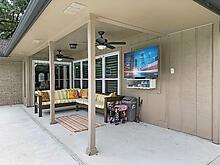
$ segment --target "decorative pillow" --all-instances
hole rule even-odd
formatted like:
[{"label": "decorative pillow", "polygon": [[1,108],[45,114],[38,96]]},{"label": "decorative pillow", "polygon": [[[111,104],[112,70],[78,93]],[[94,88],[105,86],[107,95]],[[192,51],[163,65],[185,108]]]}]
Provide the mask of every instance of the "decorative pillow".
[{"label": "decorative pillow", "polygon": [[59,94],[56,90],[55,93],[55,100],[59,100],[59,95],[57,94]]},{"label": "decorative pillow", "polygon": [[70,99],[75,99],[79,98],[78,93],[78,91],[74,89],[71,89],[67,91],[67,98]]},{"label": "decorative pillow", "polygon": [[65,90],[58,90],[56,91],[55,92],[55,100],[62,100],[67,99],[67,94]]},{"label": "decorative pillow", "polygon": [[79,95],[81,98],[88,98],[88,89],[81,89]]},{"label": "decorative pillow", "polygon": [[40,94],[42,97],[42,102],[46,102],[50,101],[49,94],[48,92],[41,91]]}]

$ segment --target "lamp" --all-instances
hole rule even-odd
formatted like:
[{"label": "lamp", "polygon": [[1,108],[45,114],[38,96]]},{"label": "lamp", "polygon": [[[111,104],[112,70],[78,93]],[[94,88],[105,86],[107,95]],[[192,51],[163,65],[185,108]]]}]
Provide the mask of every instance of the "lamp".
[{"label": "lamp", "polygon": [[56,60],[60,62],[61,60],[62,62],[62,58],[56,58]]},{"label": "lamp", "polygon": [[97,45],[97,48],[100,50],[102,50],[106,48],[106,45]]}]

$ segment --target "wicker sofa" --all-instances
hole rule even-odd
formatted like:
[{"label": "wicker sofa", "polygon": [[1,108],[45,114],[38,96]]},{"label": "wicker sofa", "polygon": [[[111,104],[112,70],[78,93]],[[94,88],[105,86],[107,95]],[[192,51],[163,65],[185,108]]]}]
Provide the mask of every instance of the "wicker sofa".
[{"label": "wicker sofa", "polygon": [[[61,107],[74,105],[76,106],[76,110],[80,110],[78,109],[82,107],[85,108],[89,107],[88,106],[88,93],[87,89],[65,89],[61,90],[56,90],[55,93],[55,107]],[[96,113],[97,112],[104,114],[105,122],[107,122],[107,103],[110,102],[114,101],[118,101],[122,100],[123,96],[116,96],[112,93],[108,95],[104,94],[98,94],[97,92],[95,100]],[[44,91],[36,91],[35,94],[35,113],[39,113],[39,117],[42,117],[42,111],[43,109],[47,109],[50,107],[49,92],[50,91],[46,90]],[[70,97],[69,93],[71,92],[74,93],[74,97]],[[84,90],[84,93],[81,91]]]}]

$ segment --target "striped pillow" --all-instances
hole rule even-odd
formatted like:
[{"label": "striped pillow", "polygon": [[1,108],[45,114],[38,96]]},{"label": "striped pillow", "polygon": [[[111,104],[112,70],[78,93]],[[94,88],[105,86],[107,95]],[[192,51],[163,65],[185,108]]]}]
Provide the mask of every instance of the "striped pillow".
[{"label": "striped pillow", "polygon": [[64,90],[58,90],[56,91],[55,92],[55,100],[62,100],[67,99],[67,92]]}]

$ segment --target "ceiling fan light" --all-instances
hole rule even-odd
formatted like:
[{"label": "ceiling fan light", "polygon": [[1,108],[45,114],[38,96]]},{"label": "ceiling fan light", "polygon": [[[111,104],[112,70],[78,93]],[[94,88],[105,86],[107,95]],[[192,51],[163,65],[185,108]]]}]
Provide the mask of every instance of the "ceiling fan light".
[{"label": "ceiling fan light", "polygon": [[97,48],[100,50],[104,50],[106,47],[106,45],[97,45]]},{"label": "ceiling fan light", "polygon": [[60,62],[61,60],[62,62],[62,58],[56,58],[56,60]]}]

